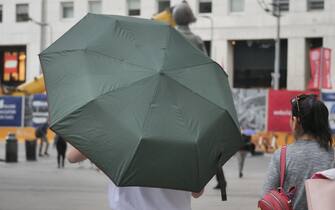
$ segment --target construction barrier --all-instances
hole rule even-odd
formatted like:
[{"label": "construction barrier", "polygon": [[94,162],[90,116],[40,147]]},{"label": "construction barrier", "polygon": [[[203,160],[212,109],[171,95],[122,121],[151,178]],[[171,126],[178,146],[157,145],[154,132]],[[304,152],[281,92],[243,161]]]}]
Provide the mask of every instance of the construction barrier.
[{"label": "construction barrier", "polygon": [[[15,133],[17,138],[19,142],[25,142],[25,140],[31,140],[36,138],[35,135],[35,129],[32,127],[0,127],[0,141],[5,141],[9,133]],[[55,134],[49,129],[48,128],[47,137],[49,142],[52,142],[54,138]]]}]

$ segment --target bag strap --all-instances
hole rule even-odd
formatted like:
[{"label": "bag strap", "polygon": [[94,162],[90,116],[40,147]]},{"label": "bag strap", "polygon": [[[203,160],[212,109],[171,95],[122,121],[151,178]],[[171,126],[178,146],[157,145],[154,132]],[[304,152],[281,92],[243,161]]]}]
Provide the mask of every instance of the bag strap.
[{"label": "bag strap", "polygon": [[216,174],[218,181],[218,183],[220,187],[221,195],[221,199],[222,201],[226,201],[227,199],[226,187],[227,185],[224,174],[222,166],[223,166],[224,161],[223,157],[224,157],[222,153],[219,156],[217,166],[217,170]]},{"label": "bag strap", "polygon": [[222,201],[226,201],[227,200],[226,187],[226,182],[223,171],[222,166],[219,166],[217,170],[217,171],[216,175],[218,179],[218,183],[220,187],[221,193],[221,199]]},{"label": "bag strap", "polygon": [[280,161],[280,189],[283,189],[285,175],[286,163],[286,154],[287,148],[288,147],[284,146],[281,148]]}]

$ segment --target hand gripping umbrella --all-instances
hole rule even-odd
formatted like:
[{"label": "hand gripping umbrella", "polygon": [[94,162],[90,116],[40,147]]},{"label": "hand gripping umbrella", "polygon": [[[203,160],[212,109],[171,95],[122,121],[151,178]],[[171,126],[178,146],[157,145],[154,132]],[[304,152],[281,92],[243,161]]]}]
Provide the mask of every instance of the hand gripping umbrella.
[{"label": "hand gripping umbrella", "polygon": [[49,122],[51,129],[63,137],[93,162],[118,186],[143,186],[175,189],[199,192],[217,172],[222,172],[222,165],[241,147],[240,130],[226,73],[213,61],[191,45],[179,32],[167,25],[149,20],[127,17],[89,14],[48,48],[42,52],[40,56],[48,97],[50,117]]}]

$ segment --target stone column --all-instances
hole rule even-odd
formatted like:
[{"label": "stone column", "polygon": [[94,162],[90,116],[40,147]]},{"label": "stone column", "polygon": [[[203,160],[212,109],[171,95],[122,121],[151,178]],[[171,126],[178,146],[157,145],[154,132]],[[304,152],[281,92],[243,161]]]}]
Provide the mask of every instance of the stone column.
[{"label": "stone column", "polygon": [[306,57],[306,42],[304,38],[298,37],[300,38],[289,38],[288,40],[287,71],[287,89],[290,90],[304,90],[306,87],[306,74],[310,72],[306,72],[306,64],[307,66]]}]

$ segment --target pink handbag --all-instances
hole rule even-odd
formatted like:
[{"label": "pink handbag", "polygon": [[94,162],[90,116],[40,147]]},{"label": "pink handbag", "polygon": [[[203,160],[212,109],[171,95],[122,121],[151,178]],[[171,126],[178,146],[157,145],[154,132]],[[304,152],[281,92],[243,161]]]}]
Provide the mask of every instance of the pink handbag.
[{"label": "pink handbag", "polygon": [[308,205],[308,210],[334,210],[335,208],[335,168],[316,173],[312,178],[305,181],[305,187]]}]

